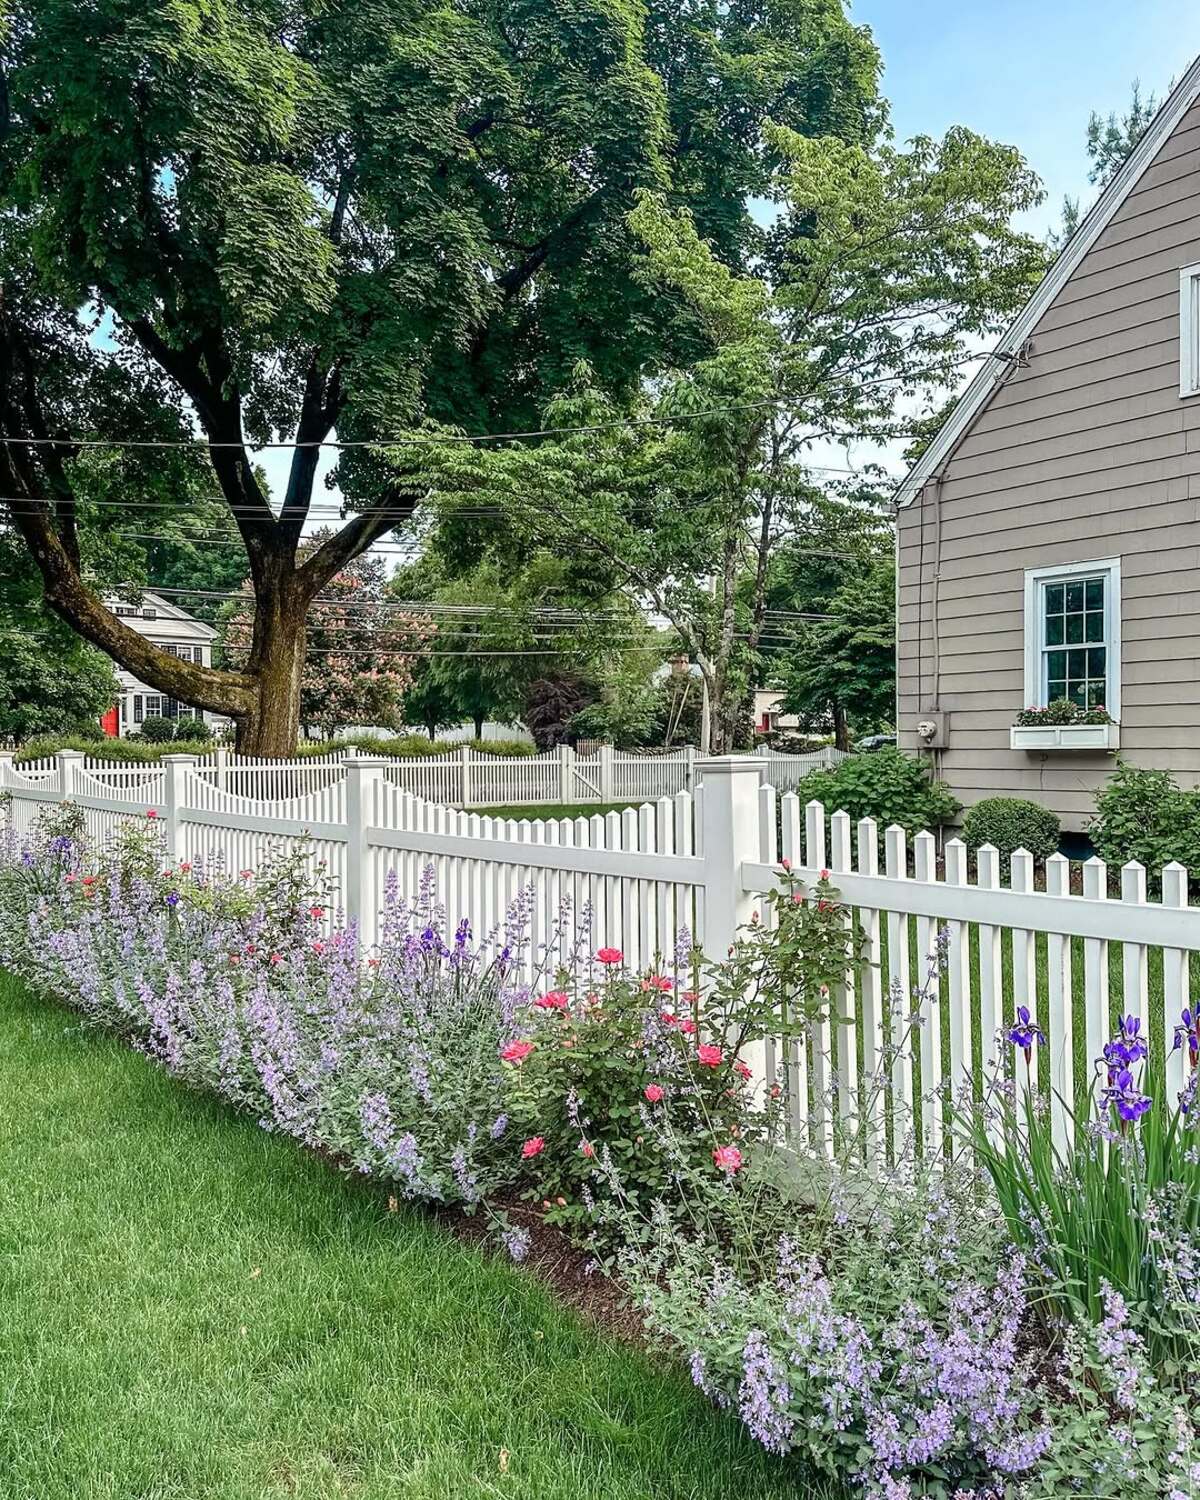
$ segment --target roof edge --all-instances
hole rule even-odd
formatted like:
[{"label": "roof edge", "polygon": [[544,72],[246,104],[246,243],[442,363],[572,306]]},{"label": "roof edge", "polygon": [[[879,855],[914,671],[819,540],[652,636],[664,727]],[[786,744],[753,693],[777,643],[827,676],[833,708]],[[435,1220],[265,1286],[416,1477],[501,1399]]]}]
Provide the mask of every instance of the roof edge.
[{"label": "roof edge", "polygon": [[895,500],[897,508],[910,506],[944,459],[948,457],[998,385],[1009,366],[1007,357],[1016,353],[1143,176],[1165,142],[1200,95],[1200,55],[1166,99],[1130,155],[1105,188],[1031,296],[959,398],[949,418],[899,486]]}]

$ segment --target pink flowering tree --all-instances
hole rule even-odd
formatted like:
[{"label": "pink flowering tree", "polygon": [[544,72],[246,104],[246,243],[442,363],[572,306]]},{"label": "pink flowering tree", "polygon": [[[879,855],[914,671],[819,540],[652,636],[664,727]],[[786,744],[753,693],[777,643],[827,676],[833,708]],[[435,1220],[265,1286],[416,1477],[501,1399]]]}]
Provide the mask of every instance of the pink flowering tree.
[{"label": "pink flowering tree", "polygon": [[[434,632],[432,623],[387,601],[384,561],[376,556],[362,555],[329,580],[310,608],[307,624],[306,648],[300,688],[301,724],[316,726],[326,739],[348,725],[359,724],[397,730],[404,726],[404,694],[412,683],[421,648]],[[253,598],[248,581],[224,623],[222,644],[227,663],[239,668],[247,659],[252,636]],[[321,544],[320,533],[309,542],[310,551]]]}]

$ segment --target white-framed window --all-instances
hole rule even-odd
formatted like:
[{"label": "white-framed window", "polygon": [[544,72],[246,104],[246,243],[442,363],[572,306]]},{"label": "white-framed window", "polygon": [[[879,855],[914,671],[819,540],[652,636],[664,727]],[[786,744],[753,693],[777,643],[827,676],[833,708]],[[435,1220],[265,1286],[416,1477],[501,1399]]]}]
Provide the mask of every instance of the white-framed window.
[{"label": "white-framed window", "polygon": [[1121,592],[1119,558],[1026,570],[1025,576],[1025,707],[1045,707],[1052,702],[1066,698],[1082,707],[1105,708],[1114,721],[1120,720]]},{"label": "white-framed window", "polygon": [[1200,396],[1200,263],[1182,269],[1180,273],[1180,317],[1179,336],[1180,358],[1180,397]]}]

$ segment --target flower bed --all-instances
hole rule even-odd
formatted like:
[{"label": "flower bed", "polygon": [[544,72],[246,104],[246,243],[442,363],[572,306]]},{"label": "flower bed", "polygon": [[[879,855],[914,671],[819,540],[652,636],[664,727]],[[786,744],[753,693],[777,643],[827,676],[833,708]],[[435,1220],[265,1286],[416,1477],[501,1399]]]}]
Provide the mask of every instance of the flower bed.
[{"label": "flower bed", "polygon": [[[495,1206],[522,1197],[620,1277],[655,1335],[677,1350],[698,1385],[776,1454],[800,1453],[821,1472],[877,1496],[1123,1495],[1132,1488],[1175,1500],[1200,1494],[1189,1389],[1197,1374],[1200,1181],[1192,1110],[1168,1110],[1136,1026],[1128,1021],[1105,1055],[1097,1118],[1073,1151],[1055,1150],[1038,1110],[1019,1111],[1003,1078],[982,1104],[950,1112],[984,1170],[926,1169],[908,1153],[885,1179],[869,1177],[849,1128],[833,1161],[788,1151],[781,1140],[788,1081],[753,1078],[740,1054],[771,1033],[800,1045],[828,1008],[829,989],[856,960],[855,939],[829,881],[808,892],[784,870],[780,889],[720,964],[706,964],[684,944],[650,972],[632,973],[616,950],[579,951],[565,968],[519,984],[514,956],[527,940],[521,900],[502,931],[481,937],[443,919],[430,884],[407,900],[390,888],[378,948],[364,958],[352,927],[324,930],[333,895],[298,856],[253,873],[163,865],[153,819],[107,853],[84,851],[68,808],[22,849],[11,836],[0,853],[0,962],[126,1038],[187,1083],[211,1090],[352,1171],[384,1178],[397,1196],[488,1216],[512,1256],[523,1258],[528,1235]],[[1021,1067],[1041,1043],[1035,1020],[1018,1013],[1009,1033]],[[1200,1027],[1185,1013],[1177,1041],[1195,1067]],[[920,1031],[921,991],[908,1030]]]}]

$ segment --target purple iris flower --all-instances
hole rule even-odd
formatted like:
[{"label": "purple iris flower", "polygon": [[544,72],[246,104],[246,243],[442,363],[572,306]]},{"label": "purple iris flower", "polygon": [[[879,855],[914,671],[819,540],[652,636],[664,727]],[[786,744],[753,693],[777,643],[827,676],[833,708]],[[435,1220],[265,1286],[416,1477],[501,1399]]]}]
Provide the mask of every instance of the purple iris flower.
[{"label": "purple iris flower", "polygon": [[1130,1069],[1124,1067],[1111,1082],[1103,1097],[1103,1102],[1116,1109],[1121,1120],[1127,1123],[1134,1123],[1151,1108],[1152,1100],[1137,1087]]},{"label": "purple iris flower", "polygon": [[1173,1051],[1178,1050],[1186,1043],[1188,1048],[1190,1065],[1194,1070],[1200,1060],[1200,1013],[1194,1012],[1188,1007],[1182,1011],[1180,1023],[1175,1026]]},{"label": "purple iris flower", "polygon": [[1044,1034],[1032,1019],[1029,1007],[1021,1004],[1016,1011],[1016,1022],[1008,1029],[1007,1038],[1011,1044],[1022,1049],[1027,1064],[1031,1063],[1033,1047],[1036,1043],[1045,1042]]}]

